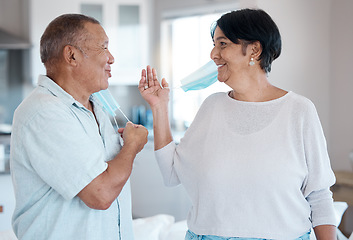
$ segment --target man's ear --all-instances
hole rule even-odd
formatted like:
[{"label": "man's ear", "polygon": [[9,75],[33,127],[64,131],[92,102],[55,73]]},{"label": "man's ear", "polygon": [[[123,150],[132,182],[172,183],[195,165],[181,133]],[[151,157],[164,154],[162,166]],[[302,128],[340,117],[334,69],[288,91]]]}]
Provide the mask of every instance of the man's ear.
[{"label": "man's ear", "polygon": [[76,57],[77,55],[78,57],[76,48],[70,45],[66,45],[63,50],[63,53],[64,61],[69,64],[72,65],[76,66],[77,64]]}]

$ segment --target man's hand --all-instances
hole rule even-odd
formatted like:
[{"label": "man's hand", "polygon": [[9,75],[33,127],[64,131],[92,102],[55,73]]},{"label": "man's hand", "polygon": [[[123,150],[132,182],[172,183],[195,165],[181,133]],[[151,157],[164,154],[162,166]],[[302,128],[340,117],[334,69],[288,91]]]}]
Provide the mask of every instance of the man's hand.
[{"label": "man's hand", "polygon": [[121,135],[124,141],[124,146],[133,147],[137,153],[141,151],[147,142],[148,131],[145,127],[141,125],[133,124],[132,122],[128,122],[125,127],[126,128],[120,128],[118,131]]},{"label": "man's hand", "polygon": [[132,164],[135,158],[136,154],[142,150],[147,141],[148,132],[146,128],[141,125],[136,125],[130,122],[128,122],[125,127],[118,130],[118,132],[122,135],[124,142],[124,146],[115,158],[108,162],[108,168],[87,185],[78,195],[85,204],[90,208],[104,210],[110,207],[112,203],[119,195],[130,175],[132,170]]}]

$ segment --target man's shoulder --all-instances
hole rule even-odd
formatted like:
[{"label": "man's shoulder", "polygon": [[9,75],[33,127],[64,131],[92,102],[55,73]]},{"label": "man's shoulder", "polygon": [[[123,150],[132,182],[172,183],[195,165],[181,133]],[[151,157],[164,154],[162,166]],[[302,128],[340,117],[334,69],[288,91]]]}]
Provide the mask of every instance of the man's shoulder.
[{"label": "man's shoulder", "polygon": [[14,115],[14,120],[20,120],[24,124],[31,121],[39,115],[47,114],[51,114],[55,113],[55,115],[59,115],[64,112],[65,106],[62,101],[44,89],[36,88],[29,96],[25,98],[21,104],[16,108]]}]

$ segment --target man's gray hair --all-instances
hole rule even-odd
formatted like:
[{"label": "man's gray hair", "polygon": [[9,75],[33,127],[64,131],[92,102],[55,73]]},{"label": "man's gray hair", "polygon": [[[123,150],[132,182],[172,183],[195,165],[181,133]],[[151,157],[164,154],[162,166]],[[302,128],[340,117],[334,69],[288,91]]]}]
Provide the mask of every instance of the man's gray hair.
[{"label": "man's gray hair", "polygon": [[49,24],[43,34],[40,41],[40,50],[41,60],[44,64],[47,69],[53,66],[60,58],[63,50],[66,45],[80,46],[80,42],[84,41],[86,37],[85,23],[89,22],[96,24],[101,24],[97,20],[91,17],[80,14],[64,14],[56,18],[51,22]]}]

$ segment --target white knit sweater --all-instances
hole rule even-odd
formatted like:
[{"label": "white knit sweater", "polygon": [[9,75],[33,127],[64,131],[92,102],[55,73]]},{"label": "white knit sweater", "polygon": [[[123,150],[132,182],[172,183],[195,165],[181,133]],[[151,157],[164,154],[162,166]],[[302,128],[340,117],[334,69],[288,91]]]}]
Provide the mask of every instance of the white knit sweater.
[{"label": "white knit sweater", "polygon": [[217,93],[210,96],[205,100],[193,122],[178,145],[173,142],[155,152],[166,185],[173,186],[182,183],[191,199],[192,206],[187,219],[189,229],[198,234],[231,237],[243,237],[281,239],[293,239],[302,235],[317,225],[328,224],[335,225],[335,219],[331,193],[328,188],[335,183],[335,178],[330,166],[324,134],[315,108],[310,100],[291,91],[282,97],[268,102],[242,102],[230,98],[227,93]]}]

